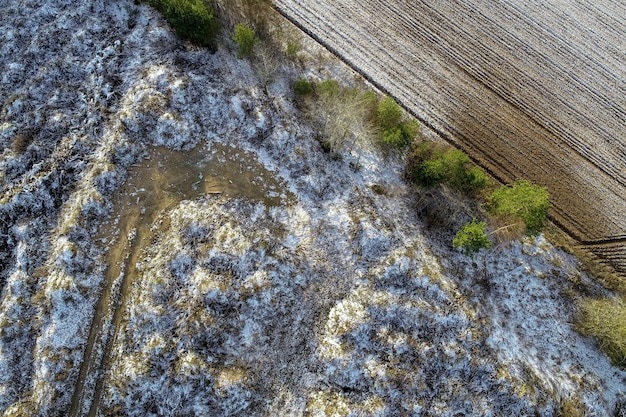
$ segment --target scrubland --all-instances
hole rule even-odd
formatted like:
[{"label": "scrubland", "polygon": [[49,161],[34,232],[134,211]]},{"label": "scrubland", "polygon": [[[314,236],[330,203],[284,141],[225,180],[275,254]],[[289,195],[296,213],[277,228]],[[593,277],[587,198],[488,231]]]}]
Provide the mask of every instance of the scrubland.
[{"label": "scrubland", "polygon": [[[382,150],[373,131],[350,119],[324,125],[319,113],[306,110],[291,86],[300,76],[318,83],[331,78],[347,89],[372,89],[367,83],[284,20],[276,46],[287,59],[272,57],[260,42],[252,56],[239,58],[226,24],[215,51],[180,40],[157,11],[135,2],[10,1],[4,2],[0,51],[0,190],[0,282],[0,409],[5,416],[123,415],[128,416],[222,416],[575,415],[610,415],[624,412],[624,371],[612,364],[594,339],[578,334],[573,325],[582,296],[605,297],[611,294],[580,269],[579,260],[555,247],[541,235],[503,242],[470,258],[450,246],[455,231],[476,212],[473,201],[449,188],[423,189],[406,185],[403,154]],[[325,152],[320,132],[332,138],[338,125],[349,133]],[[423,127],[421,137],[435,138],[435,134]]]}]

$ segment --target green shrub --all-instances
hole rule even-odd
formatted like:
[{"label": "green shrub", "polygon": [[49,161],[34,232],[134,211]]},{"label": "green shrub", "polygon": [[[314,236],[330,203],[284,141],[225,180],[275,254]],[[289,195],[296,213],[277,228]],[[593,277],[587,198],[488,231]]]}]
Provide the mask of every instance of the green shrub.
[{"label": "green shrub", "polygon": [[423,186],[430,187],[445,182],[458,189],[470,195],[476,195],[490,184],[487,174],[479,167],[473,166],[468,156],[460,150],[450,149],[445,150],[429,142],[422,142],[415,147],[409,158],[409,176],[411,180]]},{"label": "green shrub", "polygon": [[419,136],[420,132],[420,126],[417,120],[413,119],[409,119],[404,121],[400,123],[400,127],[402,130],[403,134],[406,138],[410,140],[409,144],[412,144],[417,137]]},{"label": "green shrub", "polygon": [[462,184],[467,170],[467,166],[470,161],[469,157],[463,152],[457,149],[451,149],[442,154],[443,164],[445,165],[446,169],[447,178],[451,185],[455,186],[456,188],[460,188]]},{"label": "green shrub", "polygon": [[257,40],[255,33],[253,29],[243,24],[237,24],[234,31],[233,40],[237,43],[238,49],[237,54],[238,58],[251,55]]},{"label": "green shrub", "polygon": [[592,336],[598,339],[601,348],[617,366],[626,367],[626,302],[622,299],[585,299],[579,304],[580,313],[576,323],[577,330],[583,334]]},{"label": "green shrub", "polygon": [[431,187],[440,183],[446,178],[447,169],[442,158],[436,158],[434,159],[426,160],[415,169],[413,175],[414,180],[421,185],[428,187]]},{"label": "green shrub", "polygon": [[403,138],[402,131],[399,127],[391,127],[384,130],[383,131],[380,139],[383,144],[387,145],[398,146],[403,142]]},{"label": "green shrub", "polygon": [[413,141],[415,137],[411,130],[406,129],[404,124],[400,124],[399,126],[395,127],[388,128],[383,131],[381,135],[380,140],[383,145],[388,145],[400,149],[404,149],[408,147]]},{"label": "green shrub", "polygon": [[312,84],[306,79],[304,78],[300,78],[294,82],[293,87],[294,93],[299,96],[309,95],[309,94],[313,93],[313,88]]},{"label": "green shrub", "polygon": [[465,171],[460,185],[462,189],[471,194],[477,194],[481,191],[487,188],[490,184],[489,178],[482,168],[473,165],[470,169]]},{"label": "green shrub", "polygon": [[402,121],[403,112],[399,104],[392,97],[385,97],[378,105],[376,111],[376,117],[377,123],[382,130],[380,140],[383,145],[391,146],[396,148],[403,149],[409,146],[415,139],[419,132],[419,124],[414,120]]},{"label": "green shrub", "polygon": [[476,194],[485,188],[489,185],[489,180],[487,175],[479,166],[471,166],[471,162],[467,154],[459,150],[454,149],[444,153],[443,158],[448,171],[447,178],[451,185],[469,194]]},{"label": "green shrub", "polygon": [[495,190],[491,195],[490,208],[492,213],[499,216],[504,215],[511,215],[516,216],[522,219],[526,227],[526,233],[531,235],[538,234],[543,228],[548,218],[548,213],[550,206],[548,190],[544,187],[533,184],[526,180],[518,180],[511,186],[505,185]]},{"label": "green shrub", "polygon": [[473,254],[478,252],[482,249],[487,249],[491,247],[491,242],[485,232],[486,222],[479,222],[475,220],[466,224],[458,231],[452,243],[454,248],[462,248],[464,253],[467,255]]},{"label": "green shrub", "polygon": [[378,122],[381,127],[385,130],[391,128],[397,127],[402,117],[402,110],[398,103],[394,99],[390,97],[384,97],[380,102],[378,106],[377,112]]},{"label": "green shrub", "polygon": [[212,9],[209,9],[203,0],[146,0],[146,3],[152,6],[164,15],[178,35],[193,42],[202,46],[206,46],[214,50],[216,49],[216,44],[215,40],[219,30],[219,23]]}]

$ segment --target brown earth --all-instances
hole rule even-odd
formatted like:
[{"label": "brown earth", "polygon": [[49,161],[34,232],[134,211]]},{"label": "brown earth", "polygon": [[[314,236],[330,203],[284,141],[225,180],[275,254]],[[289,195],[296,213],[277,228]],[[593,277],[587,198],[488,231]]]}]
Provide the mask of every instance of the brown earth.
[{"label": "brown earth", "polygon": [[552,197],[554,221],[582,243],[609,249],[597,254],[610,257],[622,272],[626,270],[626,94],[626,3],[603,0],[564,1],[552,4],[540,1],[438,0],[417,1],[349,0],[338,2],[326,0],[273,0],[278,10],[380,88],[394,97],[426,125],[462,149],[504,183],[523,177],[548,187]]}]

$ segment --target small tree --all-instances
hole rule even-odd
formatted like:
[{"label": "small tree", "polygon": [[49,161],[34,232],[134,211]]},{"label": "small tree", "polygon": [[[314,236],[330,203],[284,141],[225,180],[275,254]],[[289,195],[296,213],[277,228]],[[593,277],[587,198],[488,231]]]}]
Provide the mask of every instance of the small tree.
[{"label": "small tree", "polygon": [[233,40],[237,43],[238,47],[237,55],[240,59],[245,56],[250,56],[257,42],[257,39],[254,30],[247,26],[243,24],[237,24],[234,31]]},{"label": "small tree", "polygon": [[548,213],[550,206],[548,190],[544,187],[533,184],[526,180],[518,180],[511,186],[505,185],[497,189],[492,193],[490,205],[490,209],[492,213],[499,216],[505,215],[511,215],[516,216],[522,219],[526,227],[526,233],[532,235],[539,234],[548,218]]},{"label": "small tree", "polygon": [[491,247],[491,242],[485,232],[486,226],[486,222],[480,222],[473,220],[462,227],[457,233],[452,243],[454,248],[462,248],[465,255],[470,255],[478,252],[482,249],[487,249]]}]

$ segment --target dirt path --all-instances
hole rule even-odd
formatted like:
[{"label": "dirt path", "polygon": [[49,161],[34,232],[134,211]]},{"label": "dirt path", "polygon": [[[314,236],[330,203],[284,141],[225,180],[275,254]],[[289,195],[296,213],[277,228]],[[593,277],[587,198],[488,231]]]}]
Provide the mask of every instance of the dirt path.
[{"label": "dirt path", "polygon": [[314,1],[274,0],[280,11],[380,87],[398,99],[424,123],[461,148],[504,182],[524,177],[547,186],[552,194],[554,220],[583,243],[617,243],[617,253],[626,253],[626,90],[626,7],[623,2],[567,1],[552,5],[538,1],[406,1],[387,2],[379,0],[332,2],[326,0]]},{"label": "dirt path", "polygon": [[114,198],[114,213],[109,222],[103,225],[101,238],[106,238],[112,243],[107,258],[107,277],[92,323],[83,361],[69,411],[68,416],[97,416],[103,395],[106,375],[110,366],[111,351],[126,309],[126,299],[130,287],[138,275],[136,267],[144,248],[151,243],[154,233],[151,229],[159,216],[184,199],[194,199],[206,194],[222,193],[232,196],[241,196],[264,201],[269,205],[278,205],[281,200],[280,190],[281,186],[251,155],[236,149],[214,143],[210,152],[200,145],[190,151],[174,151],[163,148],[153,148],[146,159],[130,170],[128,180]]}]

